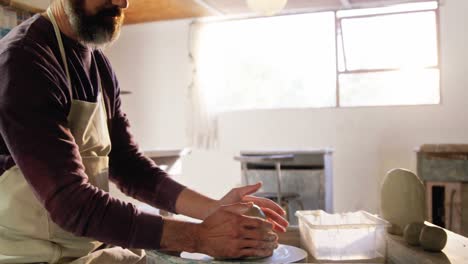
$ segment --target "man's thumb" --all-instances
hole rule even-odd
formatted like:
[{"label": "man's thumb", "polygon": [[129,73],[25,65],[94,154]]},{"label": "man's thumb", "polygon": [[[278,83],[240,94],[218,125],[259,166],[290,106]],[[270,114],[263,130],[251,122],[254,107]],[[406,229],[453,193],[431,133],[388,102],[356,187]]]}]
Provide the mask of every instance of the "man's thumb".
[{"label": "man's thumb", "polygon": [[253,185],[249,185],[242,187],[241,186],[238,190],[239,194],[240,197],[244,197],[244,196],[252,194],[256,192],[262,187],[262,183],[260,182],[257,183]]}]

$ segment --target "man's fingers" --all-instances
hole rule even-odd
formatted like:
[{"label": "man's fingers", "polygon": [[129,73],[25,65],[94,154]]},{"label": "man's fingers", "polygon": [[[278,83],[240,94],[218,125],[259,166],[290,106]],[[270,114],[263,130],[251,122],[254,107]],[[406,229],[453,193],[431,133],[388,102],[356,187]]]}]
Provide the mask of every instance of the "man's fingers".
[{"label": "man's fingers", "polygon": [[274,211],[280,215],[286,215],[286,212],[276,203],[269,199],[248,195],[243,198],[243,202],[253,202],[257,205],[263,208],[268,208]]},{"label": "man's fingers", "polygon": [[251,256],[260,257],[268,257],[272,255],[273,253],[273,249],[261,249],[248,248],[240,250],[240,257],[253,257]]},{"label": "man's fingers", "polygon": [[259,249],[274,250],[277,246],[277,242],[275,241],[266,241],[252,240],[248,240],[244,239],[239,241],[239,247],[242,249],[246,249],[250,248],[255,249]]},{"label": "man's fingers", "polygon": [[[273,230],[276,232],[284,233],[288,230],[286,228],[276,223],[274,223],[273,226]],[[275,222],[274,221],[270,219],[269,221]]]},{"label": "man's fingers", "polygon": [[229,249],[225,252],[224,257],[234,258],[255,256],[264,257],[271,256],[276,248],[278,248],[278,242],[276,234],[272,232],[270,232],[275,239],[270,241],[250,239],[245,239],[239,238],[241,239],[232,240],[229,244]]},{"label": "man's fingers", "polygon": [[258,217],[242,216],[240,225],[246,228],[254,228],[270,230],[273,229],[273,223],[270,222],[259,218]]},{"label": "man's fingers", "polygon": [[274,242],[278,240],[278,238],[277,234],[271,231],[269,232],[265,232],[258,229],[246,229],[242,231],[240,238],[245,239],[256,240],[261,241]]},{"label": "man's fingers", "polygon": [[289,226],[289,222],[281,216],[274,211],[268,208],[262,208],[262,210],[265,214],[269,220],[273,221],[274,224],[280,226],[280,227],[285,230],[283,232],[287,230],[285,229]]},{"label": "man's fingers", "polygon": [[262,184],[263,183],[259,182],[258,183],[251,185],[244,186],[236,189],[236,190],[238,193],[239,197],[241,197],[241,198],[247,195],[252,194],[256,192],[261,188]]},{"label": "man's fingers", "polygon": [[249,203],[251,202],[247,203],[237,203],[229,205],[226,205],[222,207],[224,211],[232,213],[238,215],[242,215],[246,213],[253,205],[253,203]]}]

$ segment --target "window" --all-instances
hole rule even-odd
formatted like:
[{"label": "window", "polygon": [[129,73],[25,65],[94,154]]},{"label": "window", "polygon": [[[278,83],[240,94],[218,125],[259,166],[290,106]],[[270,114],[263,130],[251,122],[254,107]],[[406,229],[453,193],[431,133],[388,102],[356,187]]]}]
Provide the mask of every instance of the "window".
[{"label": "window", "polygon": [[217,113],[227,111],[251,109],[296,108],[431,104],[437,104],[440,100],[437,24],[437,2],[400,5],[392,7],[279,16],[194,24],[192,30],[196,39],[193,46],[193,53],[196,69],[197,84],[208,111]]},{"label": "window", "polygon": [[[412,7],[419,6],[419,11],[409,11],[387,10],[395,12],[376,15],[366,10],[337,12],[337,37],[340,49],[338,66],[339,106],[399,105],[434,104],[440,103],[440,97],[438,59],[438,51],[436,1],[417,5],[407,5],[408,10]],[[371,10],[382,13],[385,8]]]},{"label": "window", "polygon": [[248,109],[311,107],[326,107],[335,106],[336,100],[336,76],[335,21],[334,12],[323,13],[229,21],[212,23],[203,26],[198,30],[197,69],[199,83],[205,95],[208,108],[215,112]]}]

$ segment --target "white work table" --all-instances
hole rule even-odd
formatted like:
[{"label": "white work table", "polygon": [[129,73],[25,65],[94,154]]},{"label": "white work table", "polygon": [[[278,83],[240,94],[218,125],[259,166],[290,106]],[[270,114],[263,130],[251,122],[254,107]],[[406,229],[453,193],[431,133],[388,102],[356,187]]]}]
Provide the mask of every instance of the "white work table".
[{"label": "white work table", "polygon": [[406,244],[402,237],[396,236],[388,235],[388,263],[393,264],[460,264],[468,264],[468,238],[459,235],[447,230],[445,230],[448,236],[447,244],[443,251],[438,253],[434,253],[425,251],[420,247],[411,247]]},{"label": "white work table", "polygon": [[[448,239],[447,244],[443,251],[438,253],[424,251],[421,247],[416,247],[408,246],[402,237],[390,235],[387,236],[387,259],[386,263],[393,264],[468,264],[468,238],[459,235],[445,229],[448,235]],[[288,228],[288,233],[280,235],[280,242],[284,244],[288,244],[300,247],[300,239],[299,230],[296,228]],[[345,261],[323,261],[314,260],[309,254],[309,259],[308,263],[365,263],[362,261]]]}]

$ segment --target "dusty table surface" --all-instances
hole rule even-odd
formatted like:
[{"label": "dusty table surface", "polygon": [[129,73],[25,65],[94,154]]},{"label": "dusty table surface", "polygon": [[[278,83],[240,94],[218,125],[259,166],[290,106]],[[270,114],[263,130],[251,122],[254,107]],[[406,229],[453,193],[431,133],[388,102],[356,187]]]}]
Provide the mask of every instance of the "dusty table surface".
[{"label": "dusty table surface", "polygon": [[[448,238],[447,244],[442,253],[433,253],[425,251],[420,247],[414,247],[407,245],[402,237],[398,236],[388,235],[387,243],[387,259],[386,263],[393,264],[464,264],[468,264],[468,238],[462,236],[444,229],[447,232]],[[293,226],[292,228],[288,228],[288,232],[280,235],[280,241],[284,244],[291,244],[296,246],[300,246],[300,237],[299,230]],[[308,263],[378,263],[371,260],[369,261],[337,261],[339,262],[314,260],[309,253]],[[427,225],[433,225],[427,222],[426,222]]]},{"label": "dusty table surface", "polygon": [[[406,244],[403,238],[398,236],[388,235],[388,263],[395,264],[410,264],[414,263],[423,264],[468,264],[468,238],[462,236],[444,229],[448,236],[447,244],[443,251],[438,253],[424,251],[421,247],[413,247]],[[425,224],[431,225],[429,222]]]},{"label": "dusty table surface", "polygon": [[202,263],[213,264],[252,263],[269,263],[273,264],[296,263],[305,263],[307,260],[307,252],[299,248],[287,245],[280,245],[274,252],[272,256],[266,258],[241,260],[237,259],[232,259],[218,260],[204,254],[181,252],[183,253],[169,253],[154,251],[147,251],[147,254],[150,259],[149,263],[156,263],[163,264],[161,263],[183,264]]}]

